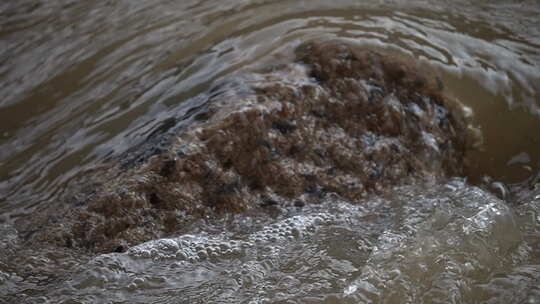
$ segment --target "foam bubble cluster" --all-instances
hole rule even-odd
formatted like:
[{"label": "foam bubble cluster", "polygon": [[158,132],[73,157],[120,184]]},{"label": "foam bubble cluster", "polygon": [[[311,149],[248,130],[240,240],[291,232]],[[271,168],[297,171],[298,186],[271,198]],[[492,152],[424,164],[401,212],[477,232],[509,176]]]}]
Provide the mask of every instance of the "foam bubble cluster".
[{"label": "foam bubble cluster", "polygon": [[252,248],[256,248],[260,245],[272,243],[292,241],[300,239],[316,232],[319,227],[330,223],[336,220],[335,216],[327,213],[317,213],[312,215],[300,215],[291,217],[265,227],[261,230],[251,234],[244,240],[235,240],[230,237],[223,235],[214,236],[194,235],[186,235],[176,238],[167,238],[150,241],[130,248],[127,252],[130,257],[158,260],[176,260],[185,261],[193,263],[211,259],[218,259],[232,257],[237,257],[244,254],[246,249]]},{"label": "foam bubble cluster", "polygon": [[128,250],[127,254],[134,257],[158,260],[168,259],[172,259],[191,262],[195,262],[215,258],[220,258],[240,254],[242,250],[242,242],[214,237],[189,235],[185,235],[177,238],[172,238],[160,239],[147,242],[131,248]]},{"label": "foam bubble cluster", "polygon": [[326,213],[319,213],[312,215],[301,215],[292,217],[271,225],[252,235],[249,240],[253,242],[274,242],[288,240],[290,241],[301,238],[316,231],[317,227],[328,223],[334,220],[334,216]]}]

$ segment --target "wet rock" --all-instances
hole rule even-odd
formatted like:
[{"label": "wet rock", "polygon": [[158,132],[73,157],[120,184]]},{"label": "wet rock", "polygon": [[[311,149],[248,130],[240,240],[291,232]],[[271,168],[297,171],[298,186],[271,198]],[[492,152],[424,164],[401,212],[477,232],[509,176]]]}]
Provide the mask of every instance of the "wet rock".
[{"label": "wet rock", "polygon": [[120,245],[122,244],[115,246],[113,250],[111,251],[117,253],[122,253],[127,251],[127,247],[124,245]]},{"label": "wet rock", "polygon": [[279,205],[277,204],[279,203],[275,200],[270,198],[263,198],[263,199],[260,205],[262,207],[271,207]]},{"label": "wet rock", "polygon": [[277,120],[272,123],[272,127],[280,132],[284,135],[287,135],[293,132],[297,129],[296,125],[288,121],[284,120]]},{"label": "wet rock", "polygon": [[169,159],[165,159],[162,163],[162,166],[160,170],[159,174],[164,177],[167,177],[176,171],[176,160],[173,158],[167,158]]},{"label": "wet rock", "polygon": [[[42,213],[41,230],[31,235],[30,242],[43,242],[101,252],[117,249],[118,244],[129,246],[172,233],[193,218],[274,206],[281,202],[291,202],[298,207],[303,207],[305,195],[309,202],[316,202],[329,194],[354,202],[369,193],[380,193],[385,187],[416,182],[435,182],[463,173],[467,123],[461,113],[459,104],[446,98],[411,65],[380,53],[353,45],[334,41],[305,43],[297,49],[295,62],[259,74],[245,75],[232,81],[234,86],[220,86],[219,94],[210,92],[207,100],[181,120],[172,117],[148,137],[148,143],[135,147],[115,163],[113,159],[105,170],[98,170],[96,184],[77,206],[62,204]],[[63,215],[61,222],[53,223],[50,219],[59,213],[59,207]],[[181,121],[190,121],[191,125],[173,126]],[[37,223],[27,223],[29,232]],[[261,202],[261,197],[273,198]]]},{"label": "wet rock", "polygon": [[300,200],[296,200],[294,203],[294,206],[300,208],[304,207],[305,205],[305,203],[304,202]]}]

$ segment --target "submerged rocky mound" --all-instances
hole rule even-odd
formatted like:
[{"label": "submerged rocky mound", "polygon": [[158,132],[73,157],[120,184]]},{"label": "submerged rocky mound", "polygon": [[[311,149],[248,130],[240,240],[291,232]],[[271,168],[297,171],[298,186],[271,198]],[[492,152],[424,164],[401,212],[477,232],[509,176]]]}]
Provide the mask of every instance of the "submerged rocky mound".
[{"label": "submerged rocky mound", "polygon": [[[29,242],[43,242],[97,252],[122,251],[130,245],[176,233],[189,221],[200,217],[252,210],[315,203],[331,193],[352,202],[371,193],[379,193],[387,187],[399,184],[440,182],[450,176],[462,175],[467,127],[458,104],[444,97],[430,81],[431,75],[423,75],[416,69],[390,56],[344,42],[311,42],[301,45],[295,52],[296,62],[270,67],[264,71],[241,76],[217,86],[206,95],[206,103],[193,109],[184,120],[183,128],[171,123],[166,134],[154,134],[148,143],[111,162],[93,179],[93,184],[73,198],[41,213],[43,222],[36,226],[34,215],[25,230]],[[153,145],[160,142],[159,150]]]}]

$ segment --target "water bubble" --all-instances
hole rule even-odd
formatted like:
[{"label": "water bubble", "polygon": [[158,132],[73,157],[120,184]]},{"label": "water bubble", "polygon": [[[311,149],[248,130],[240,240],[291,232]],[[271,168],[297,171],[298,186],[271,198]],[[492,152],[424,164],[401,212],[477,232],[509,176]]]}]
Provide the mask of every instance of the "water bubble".
[{"label": "water bubble", "polygon": [[199,244],[195,246],[195,250],[200,251],[205,250],[205,246],[203,244]]},{"label": "water bubble", "polygon": [[179,250],[178,252],[177,250],[176,257],[176,258],[182,260],[186,260],[188,258],[186,254],[186,253],[181,250]]},{"label": "water bubble", "polygon": [[41,304],[45,304],[50,303],[47,297],[41,296],[43,297],[40,297],[33,299],[34,303]]},{"label": "water bubble", "polygon": [[134,279],[133,279],[132,283],[138,286],[142,286],[145,282],[146,281],[142,278],[138,277]]},{"label": "water bubble", "polygon": [[206,259],[208,257],[208,253],[206,251],[202,250],[201,250],[197,252],[197,256],[202,260]]}]

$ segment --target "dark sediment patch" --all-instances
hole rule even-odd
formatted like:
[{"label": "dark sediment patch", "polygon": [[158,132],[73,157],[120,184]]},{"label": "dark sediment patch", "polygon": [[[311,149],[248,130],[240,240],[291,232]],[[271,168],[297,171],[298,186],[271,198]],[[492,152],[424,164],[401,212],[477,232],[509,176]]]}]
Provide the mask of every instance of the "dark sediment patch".
[{"label": "dark sediment patch", "polygon": [[338,42],[304,44],[296,50],[296,62],[246,77],[242,89],[232,89],[225,94],[210,95],[209,101],[192,113],[192,123],[187,127],[175,128],[176,118],[164,123],[162,135],[157,133],[148,141],[159,146],[148,144],[110,165],[92,180],[98,184],[73,200],[57,205],[30,217],[31,222],[18,225],[30,243],[42,242],[97,252],[123,251],[130,245],[176,233],[188,222],[201,217],[260,208],[277,208],[290,205],[300,208],[306,204],[318,202],[330,192],[353,202],[371,193],[376,194],[396,184],[440,182],[450,176],[461,176],[463,172],[467,125],[460,112],[458,104],[445,98],[436,89],[437,83],[411,66],[390,57],[352,45]]}]

